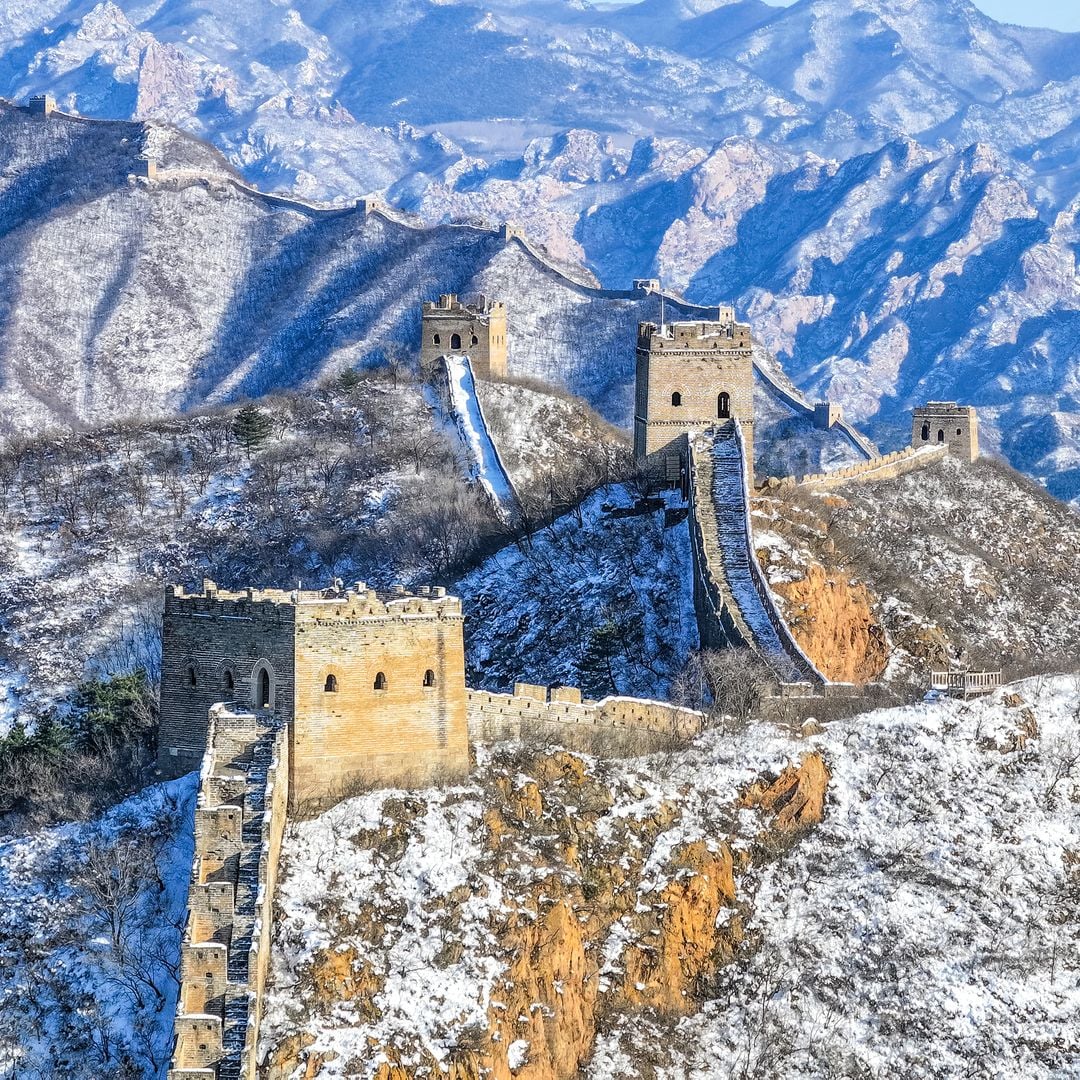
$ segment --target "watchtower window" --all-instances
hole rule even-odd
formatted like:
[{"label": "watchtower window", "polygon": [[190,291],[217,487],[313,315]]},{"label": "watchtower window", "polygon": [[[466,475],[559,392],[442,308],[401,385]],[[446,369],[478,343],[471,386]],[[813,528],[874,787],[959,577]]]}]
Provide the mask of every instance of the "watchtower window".
[{"label": "watchtower window", "polygon": [[962,429],[958,427],[956,430],[956,435],[961,437],[962,433]]},{"label": "watchtower window", "polygon": [[381,671],[377,673],[374,682],[374,689],[379,691],[387,689],[387,682],[385,674]]},{"label": "watchtower window", "polygon": [[271,701],[271,686],[270,675],[266,668],[262,668],[259,675],[257,705],[261,708],[269,708]]},{"label": "watchtower window", "polygon": [[461,350],[461,338],[460,334],[454,333],[451,337],[450,346],[452,350],[457,351]]},{"label": "watchtower window", "polygon": [[232,671],[227,669],[223,672],[222,682],[223,688],[228,691],[233,691],[235,688],[235,680]]},{"label": "watchtower window", "polygon": [[674,407],[678,407],[682,405],[682,396],[680,392],[677,391],[672,393],[671,398],[671,405]]},{"label": "watchtower window", "polygon": [[338,681],[336,677],[332,672],[326,676],[324,687],[324,692],[329,693],[336,693],[338,690]]},{"label": "watchtower window", "polygon": [[441,338],[440,334],[433,334],[433,344],[437,346],[441,344]]},{"label": "watchtower window", "polygon": [[942,444],[945,440],[945,434],[943,429],[939,429],[937,437],[937,442]]},{"label": "watchtower window", "polygon": [[479,339],[475,334],[471,336],[471,345],[475,346],[479,344]]},{"label": "watchtower window", "polygon": [[718,418],[725,419],[730,418],[730,395],[726,392],[721,392],[718,396],[717,414]]},{"label": "watchtower window", "polygon": [[436,684],[435,672],[431,669],[427,669],[424,675],[423,682],[423,687],[434,687]]},{"label": "watchtower window", "polygon": [[928,423],[924,423],[922,427],[921,437],[923,441],[929,441],[930,437],[930,427]]},{"label": "watchtower window", "polygon": [[197,677],[195,669],[192,665],[187,668],[186,676],[187,682],[189,686],[193,687],[197,686]]}]

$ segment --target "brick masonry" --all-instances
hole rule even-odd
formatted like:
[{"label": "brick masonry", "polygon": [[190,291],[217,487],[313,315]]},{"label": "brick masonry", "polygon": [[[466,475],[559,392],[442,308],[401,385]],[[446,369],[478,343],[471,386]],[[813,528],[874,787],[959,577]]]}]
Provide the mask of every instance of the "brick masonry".
[{"label": "brick masonry", "polygon": [[748,477],[753,477],[753,431],[754,427],[752,342],[749,326],[736,322],[732,307],[720,307],[717,321],[676,322],[663,325],[640,323],[637,342],[634,447],[636,460],[660,483],[675,483],[685,476],[688,462],[687,436],[734,417],[741,424],[746,448]]},{"label": "brick masonry", "polygon": [[206,749],[207,715],[214,704],[225,701],[276,716],[289,731],[290,798],[292,807],[328,805],[357,787],[393,784],[422,784],[466,775],[469,765],[464,676],[463,622],[460,601],[434,589],[413,597],[403,592],[380,595],[363,585],[308,592],[263,591],[223,592],[208,580],[197,595],[172,588],[166,595],[164,616],[159,767],[165,776],[178,776],[198,766]]},{"label": "brick masonry", "polygon": [[929,445],[946,445],[950,455],[971,463],[979,457],[978,416],[973,406],[961,406],[954,402],[932,402],[914,410],[913,415],[911,445],[916,448]]},{"label": "brick masonry", "polygon": [[442,355],[466,354],[470,357],[475,375],[479,378],[505,377],[507,373],[507,311],[503,303],[481,296],[472,304],[463,303],[454,294],[444,294],[437,301],[423,303],[421,325],[421,363],[425,370]]},{"label": "brick masonry", "polygon": [[490,743],[514,739],[557,743],[579,751],[605,756],[629,755],[652,752],[670,747],[673,743],[689,741],[701,731],[705,718],[703,713],[666,703],[612,696],[599,701],[585,700],[577,688],[516,683],[513,695],[469,690],[467,697],[469,737],[477,743]]}]

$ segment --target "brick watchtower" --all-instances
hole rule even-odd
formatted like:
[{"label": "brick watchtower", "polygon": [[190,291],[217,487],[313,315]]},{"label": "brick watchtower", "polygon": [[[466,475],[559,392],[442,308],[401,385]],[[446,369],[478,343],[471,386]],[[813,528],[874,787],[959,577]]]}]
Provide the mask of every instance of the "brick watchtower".
[{"label": "brick watchtower", "polygon": [[637,342],[634,447],[636,460],[660,483],[678,483],[687,465],[686,435],[729,421],[736,421],[741,425],[747,450],[747,473],[753,476],[753,372],[750,327],[736,322],[733,307],[719,307],[717,321],[690,321],[662,324],[640,323]]},{"label": "brick watchtower", "polygon": [[978,419],[975,407],[959,405],[955,402],[931,402],[913,411],[912,446],[916,448],[927,445],[946,444],[949,454],[969,463],[979,458]]},{"label": "brick watchtower", "polygon": [[206,580],[200,593],[189,594],[175,587],[165,595],[158,768],[167,776],[178,776],[199,767],[205,751],[209,709],[219,701],[275,716],[288,726],[290,804],[333,802],[352,786],[424,783],[469,772],[465,701],[463,621],[460,601],[435,588],[411,596],[402,591],[378,595],[360,583],[348,590],[339,586],[321,591],[250,590],[227,593]]},{"label": "brick watchtower", "polygon": [[424,302],[422,312],[421,362],[423,366],[443,355],[465,354],[470,357],[475,375],[480,378],[505,377],[507,373],[507,312],[504,304],[481,295],[474,304],[465,304],[452,294],[444,294],[435,302]]}]

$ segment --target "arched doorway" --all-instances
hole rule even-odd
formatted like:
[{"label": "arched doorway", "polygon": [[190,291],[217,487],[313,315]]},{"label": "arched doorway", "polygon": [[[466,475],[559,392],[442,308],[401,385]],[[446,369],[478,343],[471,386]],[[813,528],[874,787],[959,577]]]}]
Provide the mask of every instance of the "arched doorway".
[{"label": "arched doorway", "polygon": [[275,709],[276,679],[272,668],[268,661],[260,660],[253,671],[251,685],[251,696],[253,709]]},{"label": "arched doorway", "polygon": [[451,335],[450,347],[455,352],[459,352],[461,348],[461,338],[460,334],[455,333]]},{"label": "arched doorway", "polygon": [[730,418],[730,395],[726,392],[722,392],[718,395],[717,414],[718,418],[723,419]]}]

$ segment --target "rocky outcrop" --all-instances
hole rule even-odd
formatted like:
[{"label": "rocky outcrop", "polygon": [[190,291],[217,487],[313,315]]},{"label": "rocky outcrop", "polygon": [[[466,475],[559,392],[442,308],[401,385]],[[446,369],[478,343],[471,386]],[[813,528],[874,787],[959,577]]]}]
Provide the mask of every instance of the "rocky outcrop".
[{"label": "rocky outcrop", "polygon": [[[593,773],[581,757],[560,750],[511,759],[485,777],[482,837],[487,870],[511,898],[488,929],[486,949],[504,965],[490,993],[485,1023],[462,1026],[442,1060],[406,1040],[369,1046],[376,1080],[406,1080],[436,1074],[458,1080],[572,1080],[588,1060],[597,1035],[613,1017],[636,1013],[675,1017],[696,1012],[719,971],[745,944],[744,924],[753,902],[742,878],[753,860],[775,857],[822,817],[830,772],[819,754],[809,752],[800,762],[732,794],[732,803],[759,810],[764,829],[751,845],[733,845],[723,833],[702,836],[699,818],[684,820],[685,808],[632,787],[624,792]],[[376,1017],[382,981],[361,949],[332,943],[315,958],[306,979],[324,1006],[348,1001],[349,1011]],[[311,1036],[295,1032],[275,1046],[262,1073],[264,1080],[319,1077],[329,1058]],[[399,852],[395,838],[405,839],[407,826],[422,819],[408,799],[384,803],[382,824],[365,841],[380,851]],[[452,950],[459,913],[474,895],[466,885],[446,899],[439,916],[452,932],[441,935]],[[357,927],[366,925],[373,951],[388,929],[363,913],[340,916],[355,941]],[[612,812],[614,803],[629,796],[638,808],[633,814]]]},{"label": "rocky outcrop", "polygon": [[784,602],[789,627],[799,645],[824,675],[832,681],[861,684],[873,681],[884,671],[890,657],[886,633],[874,615],[875,599],[867,587],[837,572],[830,573],[820,564],[812,564],[801,580],[773,584],[772,588]]}]

